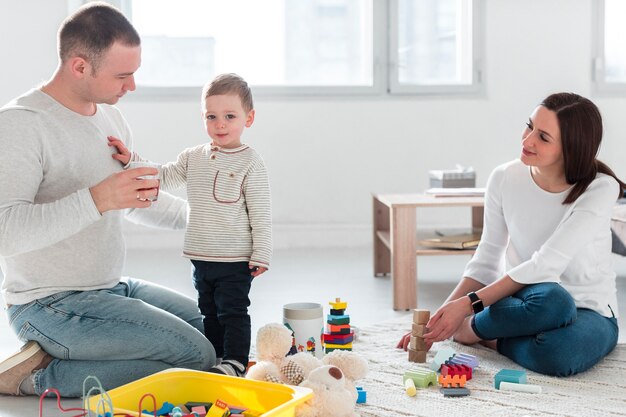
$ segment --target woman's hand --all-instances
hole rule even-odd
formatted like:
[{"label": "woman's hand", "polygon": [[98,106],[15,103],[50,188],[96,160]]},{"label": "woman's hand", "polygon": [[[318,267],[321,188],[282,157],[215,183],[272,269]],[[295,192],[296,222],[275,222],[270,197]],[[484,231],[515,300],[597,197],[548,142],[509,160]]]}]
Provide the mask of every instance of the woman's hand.
[{"label": "woman's hand", "polygon": [[472,314],[471,302],[468,297],[464,296],[448,302],[441,306],[430,319],[426,326],[429,331],[423,335],[427,343],[432,343],[448,339],[455,334],[467,316]]}]

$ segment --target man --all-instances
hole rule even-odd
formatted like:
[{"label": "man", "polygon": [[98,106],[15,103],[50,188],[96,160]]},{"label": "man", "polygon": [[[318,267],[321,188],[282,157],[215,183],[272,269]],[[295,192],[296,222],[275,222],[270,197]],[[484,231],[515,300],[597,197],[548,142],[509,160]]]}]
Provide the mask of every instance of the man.
[{"label": "man", "polygon": [[113,105],[129,91],[135,90],[134,75],[140,64],[140,38],[130,23],[117,9],[103,3],[89,3],[67,18],[58,32],[59,66],[51,79],[41,87],[30,91],[0,109],[0,263],[5,276],[2,288],[10,324],[20,339],[27,342],[18,353],[0,363],[0,393],[14,395],[40,395],[46,388],[54,387],[65,397],[81,396],[83,378],[93,374],[109,389],[170,367],[206,370],[215,364],[215,351],[202,332],[202,319],[194,301],[170,290],[133,279],[121,280],[125,251],[121,222],[125,213],[132,220],[159,227],[184,228],[188,208],[183,200],[161,193],[158,202],[149,201],[158,193],[158,180],[138,178],[157,172],[152,168],[124,169],[112,156],[113,149],[108,146],[108,135],[122,138],[128,147],[131,143],[130,129],[119,111]]}]

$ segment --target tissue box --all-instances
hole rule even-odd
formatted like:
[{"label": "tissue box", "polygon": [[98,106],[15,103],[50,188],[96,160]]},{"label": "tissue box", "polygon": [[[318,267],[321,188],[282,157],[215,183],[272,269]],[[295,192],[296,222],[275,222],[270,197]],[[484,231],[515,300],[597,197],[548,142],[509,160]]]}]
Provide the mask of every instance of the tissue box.
[{"label": "tissue box", "polygon": [[476,185],[476,174],[474,170],[458,170],[429,170],[430,188],[474,188]]}]

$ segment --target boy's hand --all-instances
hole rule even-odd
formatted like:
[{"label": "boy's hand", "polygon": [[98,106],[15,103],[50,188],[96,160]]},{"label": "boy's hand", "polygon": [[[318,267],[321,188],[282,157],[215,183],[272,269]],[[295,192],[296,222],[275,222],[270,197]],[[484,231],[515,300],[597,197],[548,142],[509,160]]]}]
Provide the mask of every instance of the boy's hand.
[{"label": "boy's hand", "polygon": [[396,347],[398,349],[402,349],[407,352],[409,343],[410,342],[411,332],[407,332],[409,333],[404,334],[398,343]]},{"label": "boy's hand", "polygon": [[254,277],[256,277],[262,274],[267,271],[267,268],[253,265],[249,263],[249,267],[251,271],[251,275]]},{"label": "boy's hand", "polygon": [[117,150],[118,153],[112,155],[113,158],[119,161],[124,165],[128,164],[131,158],[131,153],[125,145],[121,140],[113,136],[108,136],[109,143],[107,144],[110,146],[114,146]]}]

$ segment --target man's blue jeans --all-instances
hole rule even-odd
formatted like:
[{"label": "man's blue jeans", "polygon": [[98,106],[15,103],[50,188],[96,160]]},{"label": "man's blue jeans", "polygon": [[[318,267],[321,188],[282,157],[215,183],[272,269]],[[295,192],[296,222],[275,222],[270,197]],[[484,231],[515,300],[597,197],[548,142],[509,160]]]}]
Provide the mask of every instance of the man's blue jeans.
[{"label": "man's blue jeans", "polygon": [[524,367],[539,373],[558,376],[569,376],[589,369],[615,348],[618,338],[618,325],[615,317],[607,318],[592,310],[575,307],[573,297],[557,283],[541,283],[527,286],[514,295],[503,299],[475,315],[472,321],[472,327],[477,335],[484,340],[497,339],[497,351]]},{"label": "man's blue jeans", "polygon": [[105,389],[110,389],[168,368],[179,367],[205,371],[215,364],[215,351],[202,332],[203,327],[201,316],[194,301],[174,291],[138,280],[129,279],[109,289],[86,291],[66,291],[22,305],[11,306],[7,312],[11,326],[22,341],[36,340],[43,349],[55,358],[47,368],[36,372],[34,379],[35,392],[40,395],[46,388],[57,388],[63,397],[78,397],[82,395],[83,380],[90,375],[96,376],[102,383]]}]

